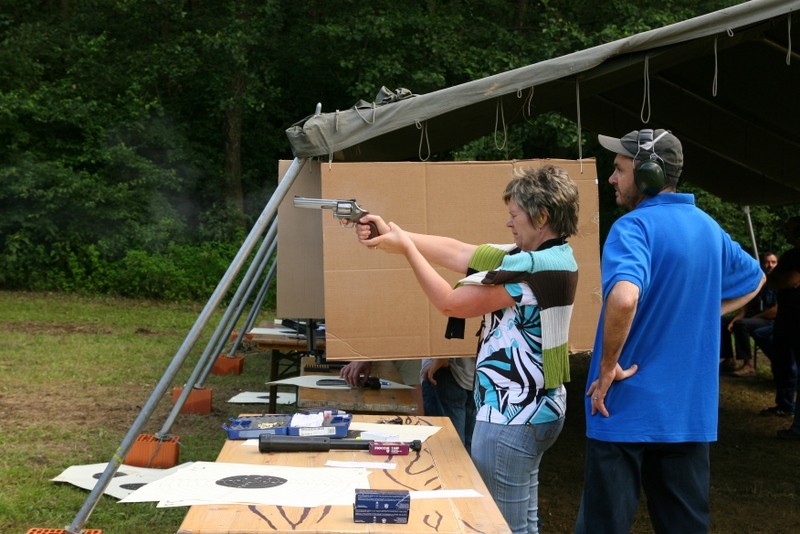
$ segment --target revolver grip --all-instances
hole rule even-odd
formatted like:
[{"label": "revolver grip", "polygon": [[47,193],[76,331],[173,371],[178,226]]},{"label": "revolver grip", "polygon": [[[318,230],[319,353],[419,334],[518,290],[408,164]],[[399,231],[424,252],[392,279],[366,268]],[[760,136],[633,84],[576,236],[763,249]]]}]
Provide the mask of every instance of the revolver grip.
[{"label": "revolver grip", "polygon": [[368,221],[368,225],[370,228],[369,240],[379,236],[380,234],[377,228],[377,225],[372,221]]}]

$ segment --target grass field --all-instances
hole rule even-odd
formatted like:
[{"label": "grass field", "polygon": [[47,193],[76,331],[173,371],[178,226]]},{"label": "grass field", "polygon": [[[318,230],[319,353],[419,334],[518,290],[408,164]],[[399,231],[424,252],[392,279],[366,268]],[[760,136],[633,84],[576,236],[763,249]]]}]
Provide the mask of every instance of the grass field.
[{"label": "grass field", "polygon": [[[0,416],[3,422],[0,431],[0,533],[24,533],[31,528],[62,528],[71,524],[89,493],[68,484],[49,482],[68,466],[109,462],[167,368],[202,310],[202,305],[181,305],[99,298],[82,298],[64,295],[0,292]],[[247,354],[243,374],[236,376],[210,376],[205,385],[213,390],[213,413],[206,415],[180,414],[168,433],[180,436],[180,461],[214,460],[226,436],[220,425],[243,410],[242,406],[225,402],[239,391],[264,391],[270,363],[266,354]],[[120,504],[114,499],[103,495],[83,528],[103,529],[104,533],[175,533],[185,513],[186,509],[158,509],[152,504]],[[142,431],[153,435],[160,431],[172,406],[171,386]],[[205,346],[202,340],[183,363],[173,385],[183,385]],[[210,336],[216,320],[207,329]],[[264,319],[271,319],[270,312],[265,312]]]},{"label": "grass field", "polygon": [[[156,386],[200,313],[202,305],[182,305],[60,295],[0,292],[0,417],[0,533],[24,533],[32,527],[61,529],[70,524],[88,496],[88,491],[50,480],[69,466],[108,462]],[[762,355],[757,378],[721,377],[719,442],[712,446],[712,534],[798,534],[800,525],[800,443],[776,440],[775,431],[790,424],[785,418],[759,416],[760,409],[772,404],[774,392],[766,359]],[[545,455],[540,472],[540,502],[545,534],[571,533],[581,491],[584,440],[582,402],[588,355],[572,356],[572,381],[568,386],[570,402],[565,428],[555,446]],[[246,351],[244,371],[240,376],[211,376],[205,385],[213,390],[213,412],[206,415],[180,414],[169,432],[181,438],[180,461],[214,461],[225,437],[221,424],[248,409],[225,402],[238,391],[263,391],[269,368],[268,354]],[[153,503],[122,504],[104,495],[83,527],[103,530],[104,534],[158,534],[176,532],[186,512],[185,508],[157,509]],[[173,404],[167,392],[142,432],[154,434],[160,430]],[[205,345],[202,341],[182,365],[173,385],[182,386]],[[644,502],[632,533],[651,533]],[[272,320],[270,311],[260,320]]]}]

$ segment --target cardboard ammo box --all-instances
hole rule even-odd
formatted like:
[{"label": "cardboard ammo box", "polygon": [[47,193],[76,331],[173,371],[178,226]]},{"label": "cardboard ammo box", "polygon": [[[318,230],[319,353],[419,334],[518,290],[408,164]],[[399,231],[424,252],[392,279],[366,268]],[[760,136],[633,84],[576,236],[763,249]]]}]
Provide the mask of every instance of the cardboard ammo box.
[{"label": "cardboard ammo box", "polygon": [[410,510],[410,494],[408,490],[357,489],[355,495],[355,500],[353,508],[354,523],[370,523],[407,524]]},{"label": "cardboard ammo box", "polygon": [[[328,360],[397,359],[475,355],[480,318],[467,319],[464,340],[446,339],[444,334],[447,318],[430,305],[403,256],[369,249],[359,244],[353,228],[344,228],[328,209],[317,210],[293,207],[293,196],[334,199],[355,199],[360,206],[409,231],[447,236],[473,244],[514,242],[506,223],[509,216],[501,195],[515,168],[553,164],[566,168],[580,190],[579,235],[569,239],[579,265],[579,280],[569,340],[572,352],[591,350],[600,307],[599,213],[595,159],[579,161],[550,159],[489,162],[407,162],[335,163],[307,161],[279,208],[277,316],[284,318],[326,319],[326,356]],[[462,275],[438,269],[450,283],[455,284]],[[281,161],[281,177],[292,162]]]}]

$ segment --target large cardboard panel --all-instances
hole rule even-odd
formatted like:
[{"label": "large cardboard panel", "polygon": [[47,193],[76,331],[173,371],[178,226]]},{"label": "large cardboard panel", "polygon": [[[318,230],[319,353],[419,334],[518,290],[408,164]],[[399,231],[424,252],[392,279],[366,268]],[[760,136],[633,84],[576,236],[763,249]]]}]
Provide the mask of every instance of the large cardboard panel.
[{"label": "large cardboard panel", "polygon": [[[290,199],[296,196],[316,198],[320,196],[320,165],[314,162],[307,162],[299,172],[278,210],[277,277],[277,295],[276,310],[279,317],[301,319],[321,319],[325,318],[322,235],[322,213],[294,208]],[[283,179],[292,161],[279,161],[279,176]]]},{"label": "large cardboard panel", "polygon": [[[291,196],[356,199],[360,206],[410,231],[444,235],[472,243],[510,243],[510,232],[505,224],[509,215],[500,195],[516,167],[529,167],[551,163],[565,167],[580,189],[579,235],[570,239],[580,268],[579,282],[570,336],[571,351],[590,350],[600,309],[599,218],[595,161],[591,159],[580,162],[568,160],[532,160],[508,162],[386,163],[342,163],[308,162],[279,209],[278,315],[284,317],[326,319],[326,357],[331,360],[396,359],[474,355],[480,318],[468,320],[465,340],[448,340],[442,337],[447,319],[428,303],[403,257],[371,250],[358,244],[354,230],[341,227],[329,210],[316,211],[292,207]],[[312,250],[315,230],[322,236],[321,252]],[[454,284],[461,275],[440,270],[447,280]],[[318,294],[317,279],[322,276],[324,290]],[[324,315],[315,307],[324,301]],[[320,195],[312,193],[319,187]]]}]

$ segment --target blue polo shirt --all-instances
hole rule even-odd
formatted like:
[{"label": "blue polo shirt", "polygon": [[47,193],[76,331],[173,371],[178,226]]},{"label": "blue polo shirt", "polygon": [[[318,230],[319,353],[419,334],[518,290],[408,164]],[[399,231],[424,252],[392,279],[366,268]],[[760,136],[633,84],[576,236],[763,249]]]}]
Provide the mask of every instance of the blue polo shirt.
[{"label": "blue polo shirt", "polygon": [[[719,380],[718,368],[720,344],[719,329],[722,300],[741,296],[755,290],[763,273],[757,261],[748,254],[710,217],[695,206],[693,194],[663,193],[647,199],[614,223],[603,248],[602,261],[602,287],[604,300],[617,282],[628,281],[639,287],[640,295],[637,310],[619,360],[623,369],[638,363],[639,371],[627,380],[614,382],[604,400],[611,416],[591,415],[591,400],[586,398],[587,437],[612,442],[707,442],[717,440]],[[604,305],[601,312],[587,385],[598,377],[603,343]]]}]

